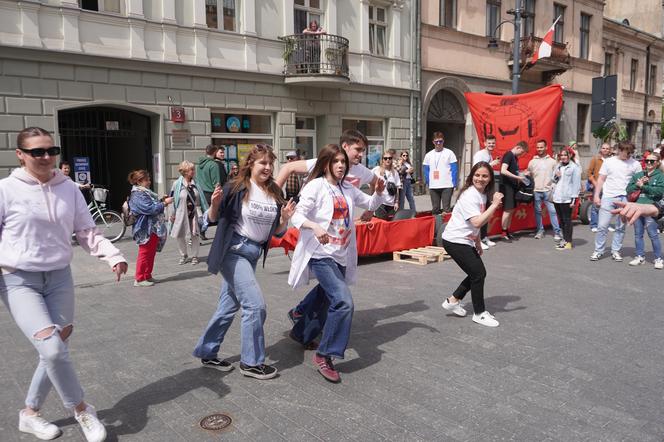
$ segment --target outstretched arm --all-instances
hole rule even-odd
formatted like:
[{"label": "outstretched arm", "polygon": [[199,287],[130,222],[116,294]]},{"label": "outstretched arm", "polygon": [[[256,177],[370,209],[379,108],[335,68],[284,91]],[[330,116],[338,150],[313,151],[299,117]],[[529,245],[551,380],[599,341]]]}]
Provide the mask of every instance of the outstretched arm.
[{"label": "outstretched arm", "polygon": [[304,174],[308,172],[306,160],[299,160],[297,161],[290,162],[282,165],[278,174],[275,181],[279,187],[283,187],[287,180],[289,175],[294,172]]}]

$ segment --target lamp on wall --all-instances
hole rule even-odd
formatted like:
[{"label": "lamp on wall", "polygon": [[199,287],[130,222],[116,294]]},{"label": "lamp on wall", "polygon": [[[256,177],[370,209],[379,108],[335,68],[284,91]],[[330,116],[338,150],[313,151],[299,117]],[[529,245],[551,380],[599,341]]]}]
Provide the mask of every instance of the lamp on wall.
[{"label": "lamp on wall", "polygon": [[406,3],[406,0],[393,0],[392,2],[392,6],[395,8],[403,9]]}]

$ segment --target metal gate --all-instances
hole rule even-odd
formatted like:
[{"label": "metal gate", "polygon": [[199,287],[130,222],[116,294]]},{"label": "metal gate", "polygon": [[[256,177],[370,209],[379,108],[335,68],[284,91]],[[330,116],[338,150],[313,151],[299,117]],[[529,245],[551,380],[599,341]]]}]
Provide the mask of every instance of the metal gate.
[{"label": "metal gate", "polygon": [[130,171],[136,169],[145,169],[152,174],[151,122],[148,116],[121,109],[106,107],[91,107],[58,112],[58,121],[59,131],[62,147],[62,159],[72,163],[74,157],[89,157],[92,182],[110,189],[108,201],[111,208],[118,209],[128,194],[130,187],[127,181],[127,176]]}]

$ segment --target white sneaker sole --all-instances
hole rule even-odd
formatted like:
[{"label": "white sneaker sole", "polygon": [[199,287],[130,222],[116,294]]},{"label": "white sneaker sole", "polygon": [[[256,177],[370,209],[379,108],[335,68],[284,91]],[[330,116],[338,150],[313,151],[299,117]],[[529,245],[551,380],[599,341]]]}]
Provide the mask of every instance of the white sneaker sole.
[{"label": "white sneaker sole", "polygon": [[227,366],[228,367],[208,364],[202,364],[202,368],[212,369],[223,372],[228,372],[233,371],[234,367],[233,365]]},{"label": "white sneaker sole", "polygon": [[479,319],[477,319],[474,317],[472,318],[473,322],[474,322],[480,325],[481,325],[494,328],[499,326],[499,324],[497,320],[495,323],[488,323]]},{"label": "white sneaker sole", "polygon": [[57,438],[63,433],[58,427],[58,431],[54,434],[46,433],[39,432],[30,428],[28,428],[19,424],[19,431],[24,433],[31,434],[37,438],[41,440],[52,440]]}]

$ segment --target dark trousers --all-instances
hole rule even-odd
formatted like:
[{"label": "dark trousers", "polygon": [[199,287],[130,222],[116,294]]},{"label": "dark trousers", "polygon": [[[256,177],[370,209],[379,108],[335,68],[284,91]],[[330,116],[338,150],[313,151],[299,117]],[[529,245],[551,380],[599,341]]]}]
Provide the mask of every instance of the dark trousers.
[{"label": "dark trousers", "polygon": [[443,239],[443,246],[447,252],[462,270],[468,275],[453,293],[454,297],[460,300],[464,298],[468,291],[471,291],[472,302],[475,315],[485,311],[484,296],[484,283],[486,276],[486,270],[479,254],[475,248],[468,245],[449,242]]},{"label": "dark trousers", "polygon": [[483,225],[480,230],[480,237],[483,241],[488,235],[488,224],[490,223],[487,223]]},{"label": "dark trousers", "polygon": [[432,214],[436,215],[441,213],[441,202],[442,204],[442,211],[446,212],[450,212],[452,194],[453,192],[453,188],[441,188],[439,189],[429,189],[430,196],[432,207]]},{"label": "dark trousers", "polygon": [[554,203],[556,213],[565,242],[572,243],[572,238],[573,228],[571,216],[572,212],[572,208],[570,203]]}]

